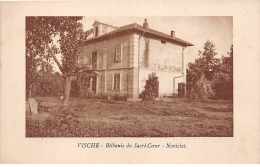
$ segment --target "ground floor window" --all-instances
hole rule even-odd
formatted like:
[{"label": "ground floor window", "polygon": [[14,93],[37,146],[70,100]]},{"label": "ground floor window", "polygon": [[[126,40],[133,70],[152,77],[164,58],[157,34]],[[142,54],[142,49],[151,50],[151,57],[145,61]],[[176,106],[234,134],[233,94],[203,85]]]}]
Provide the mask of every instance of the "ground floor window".
[{"label": "ground floor window", "polygon": [[120,74],[115,74],[114,77],[114,90],[120,90]]}]

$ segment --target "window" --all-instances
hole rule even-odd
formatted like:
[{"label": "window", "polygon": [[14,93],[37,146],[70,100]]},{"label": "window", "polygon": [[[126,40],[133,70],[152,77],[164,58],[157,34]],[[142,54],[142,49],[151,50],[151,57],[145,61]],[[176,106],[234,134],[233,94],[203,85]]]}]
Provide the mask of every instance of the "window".
[{"label": "window", "polygon": [[114,77],[114,90],[120,90],[120,74],[115,74]]},{"label": "window", "polygon": [[95,51],[96,52],[92,52],[92,69],[97,69],[97,52]]},{"label": "window", "polygon": [[122,60],[122,52],[121,45],[117,45],[116,47],[115,45],[114,52],[114,61],[117,62],[121,62]]},{"label": "window", "polygon": [[99,36],[98,35],[98,26],[96,26],[95,31],[95,37]]}]

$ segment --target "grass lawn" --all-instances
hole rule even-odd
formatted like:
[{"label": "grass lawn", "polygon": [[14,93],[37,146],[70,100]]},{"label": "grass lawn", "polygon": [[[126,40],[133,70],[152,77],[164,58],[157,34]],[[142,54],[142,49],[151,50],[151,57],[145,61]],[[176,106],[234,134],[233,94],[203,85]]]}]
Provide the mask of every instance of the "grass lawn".
[{"label": "grass lawn", "polygon": [[[67,135],[51,134],[53,135],[44,134],[39,132],[39,127],[32,132],[30,128],[34,124],[27,124],[27,137],[110,137],[196,137],[233,137],[233,101],[224,100],[198,101],[192,101],[185,99],[179,99],[177,98],[158,101],[138,102],[114,101],[108,101],[100,99],[85,99],[71,98],[69,102],[69,107],[77,116],[77,128],[68,131]],[[32,115],[27,112],[27,122],[40,122],[40,125],[48,125],[47,120],[54,118],[54,113],[58,113],[56,106],[60,104],[59,98],[51,97],[37,97],[36,99],[40,102],[41,112],[36,115]],[[70,132],[80,130],[81,132],[76,135],[71,135]],[[68,119],[73,116],[67,116]]]}]

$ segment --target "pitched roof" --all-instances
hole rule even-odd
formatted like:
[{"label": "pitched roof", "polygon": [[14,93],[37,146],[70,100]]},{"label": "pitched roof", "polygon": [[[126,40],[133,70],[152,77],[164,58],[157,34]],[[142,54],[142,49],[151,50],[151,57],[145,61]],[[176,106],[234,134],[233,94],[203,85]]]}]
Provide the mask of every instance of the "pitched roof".
[{"label": "pitched roof", "polygon": [[119,28],[115,26],[114,26],[104,23],[97,21],[95,21],[92,25],[92,26],[96,24],[97,23],[108,26],[114,28]]},{"label": "pitched roof", "polygon": [[186,41],[179,38],[174,38],[167,34],[157,31],[153,29],[147,28],[149,29],[144,29],[143,26],[140,25],[136,23],[135,23],[120,27],[117,29],[108,33],[86,40],[85,43],[86,44],[97,42],[112,38],[127,34],[135,33],[145,36],[143,37],[148,37],[161,40],[167,42],[176,44],[182,46],[195,46],[191,43]]}]

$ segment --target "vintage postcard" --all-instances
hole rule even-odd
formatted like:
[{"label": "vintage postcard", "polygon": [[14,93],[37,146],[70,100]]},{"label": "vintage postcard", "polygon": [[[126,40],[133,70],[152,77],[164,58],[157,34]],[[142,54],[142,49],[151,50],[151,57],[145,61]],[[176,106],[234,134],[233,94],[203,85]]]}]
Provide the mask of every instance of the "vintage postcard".
[{"label": "vintage postcard", "polygon": [[0,147],[0,163],[260,163],[259,88],[259,55],[260,33],[259,0],[245,2],[225,1],[219,2],[187,1],[157,2],[136,2],[89,1],[79,2],[1,2],[1,136]]}]

